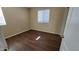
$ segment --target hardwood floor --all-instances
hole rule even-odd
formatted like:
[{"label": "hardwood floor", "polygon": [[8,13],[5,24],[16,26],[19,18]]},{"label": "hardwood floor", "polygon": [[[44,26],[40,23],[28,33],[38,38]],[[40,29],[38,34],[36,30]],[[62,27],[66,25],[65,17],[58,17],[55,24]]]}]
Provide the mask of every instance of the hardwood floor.
[{"label": "hardwood floor", "polygon": [[30,30],[28,31],[23,33],[12,37],[7,39],[7,43],[10,51],[58,51],[60,47],[61,41],[62,40],[60,36],[56,34],[52,34],[44,32],[34,30]]}]

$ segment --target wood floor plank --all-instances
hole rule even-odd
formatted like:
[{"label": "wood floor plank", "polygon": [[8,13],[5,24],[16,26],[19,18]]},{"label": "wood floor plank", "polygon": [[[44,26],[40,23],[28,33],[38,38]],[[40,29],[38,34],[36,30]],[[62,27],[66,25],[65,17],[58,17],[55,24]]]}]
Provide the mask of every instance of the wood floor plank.
[{"label": "wood floor plank", "polygon": [[[51,34],[51,33],[41,32],[41,31],[36,31],[36,30],[29,30],[29,31],[20,34],[12,37],[13,37],[6,39],[7,40],[7,44],[8,44],[9,50],[11,50],[11,51],[59,51],[60,45],[61,44],[61,40],[63,40],[61,39],[60,35],[57,34]],[[38,40],[35,39],[38,38]],[[38,37],[39,37],[39,38]]]}]

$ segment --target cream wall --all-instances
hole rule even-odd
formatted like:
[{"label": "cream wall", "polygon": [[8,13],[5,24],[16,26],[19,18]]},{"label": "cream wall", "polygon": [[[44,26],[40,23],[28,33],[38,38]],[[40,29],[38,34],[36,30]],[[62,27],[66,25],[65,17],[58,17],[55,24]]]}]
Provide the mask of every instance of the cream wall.
[{"label": "cream wall", "polygon": [[65,10],[63,20],[61,25],[61,29],[60,33],[63,34],[64,32],[64,30],[66,25],[67,17],[68,17],[69,7],[65,8]]},{"label": "cream wall", "polygon": [[[4,33],[5,37],[8,37],[16,34],[21,32],[26,31],[30,29],[38,30],[47,32],[60,34],[63,35],[64,30],[66,21],[66,17],[68,10],[68,8],[59,7],[61,8],[53,7],[55,8],[51,7],[53,8],[29,8],[31,9],[27,8],[25,8],[21,7],[23,8],[19,7],[18,8],[16,7],[3,7],[2,10],[5,17],[5,18],[7,25],[2,28],[2,32]],[[50,9],[50,18],[49,23],[45,24],[38,24],[37,21],[37,10],[41,10],[39,9]]]},{"label": "cream wall", "polygon": [[23,8],[17,7],[19,8],[15,7],[3,7],[2,10],[5,17],[5,18],[7,25],[2,28],[2,32],[4,33],[5,37],[8,37],[15,34],[25,31],[30,29],[29,26],[30,28],[29,23],[29,9],[27,8]]},{"label": "cream wall", "polygon": [[[47,32],[61,34],[59,35],[63,35],[64,27],[63,25],[65,25],[66,19],[65,19],[67,14],[66,14],[68,12],[68,8],[60,7],[56,8],[58,7],[54,7],[50,8],[31,8],[30,12],[31,18],[30,16],[31,22],[31,29],[33,29]],[[50,11],[50,16],[49,23],[45,24],[39,24],[37,21],[37,11],[41,9],[49,9]],[[64,15],[65,15],[65,16],[64,17]],[[66,12],[66,13],[65,13],[65,12]]]}]

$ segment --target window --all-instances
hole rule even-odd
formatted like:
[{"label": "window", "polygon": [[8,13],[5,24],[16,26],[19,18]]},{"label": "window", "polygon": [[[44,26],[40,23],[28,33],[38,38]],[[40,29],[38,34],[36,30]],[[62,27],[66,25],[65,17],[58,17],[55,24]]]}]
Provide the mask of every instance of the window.
[{"label": "window", "polygon": [[45,9],[47,10],[38,10],[38,23],[48,23],[49,21],[49,10]]},{"label": "window", "polygon": [[1,7],[0,8],[0,25],[6,25],[3,13]]}]

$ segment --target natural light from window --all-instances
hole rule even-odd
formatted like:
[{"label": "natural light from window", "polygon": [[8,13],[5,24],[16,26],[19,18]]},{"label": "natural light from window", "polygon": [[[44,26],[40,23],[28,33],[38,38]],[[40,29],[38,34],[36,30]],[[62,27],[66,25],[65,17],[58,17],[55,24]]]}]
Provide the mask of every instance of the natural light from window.
[{"label": "natural light from window", "polygon": [[49,21],[49,9],[44,9],[46,10],[38,10],[38,23],[48,23]]},{"label": "natural light from window", "polygon": [[40,39],[40,36],[39,36],[35,39],[38,40]]},{"label": "natural light from window", "polygon": [[0,8],[0,25],[6,25],[6,24],[3,13],[1,7]]}]

